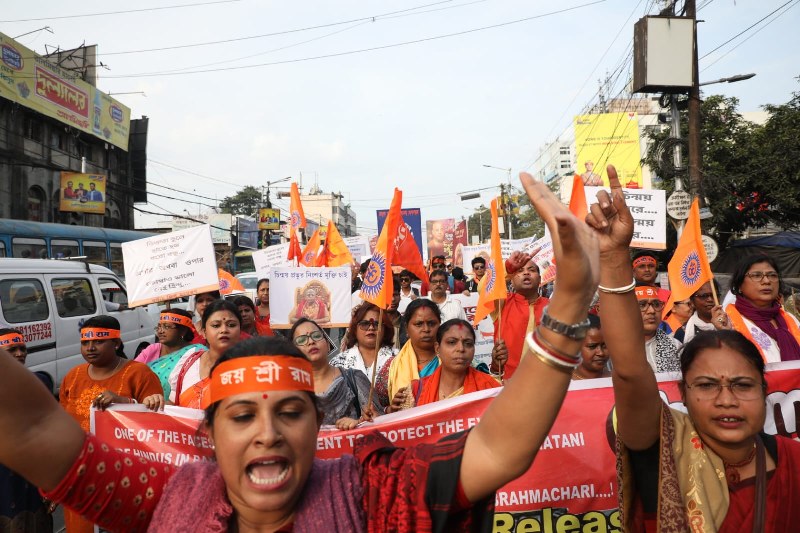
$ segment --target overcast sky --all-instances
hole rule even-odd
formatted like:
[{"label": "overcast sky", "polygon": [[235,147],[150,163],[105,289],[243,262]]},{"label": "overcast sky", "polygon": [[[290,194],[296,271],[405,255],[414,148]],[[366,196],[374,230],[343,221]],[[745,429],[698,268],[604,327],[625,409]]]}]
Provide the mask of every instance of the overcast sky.
[{"label": "overcast sky", "polygon": [[[150,117],[148,181],[189,192],[181,195],[151,184],[149,191],[197,200],[196,195],[222,199],[242,187],[302,174],[304,190],[316,180],[324,191],[342,191],[356,210],[359,228],[365,233],[376,227],[375,209],[388,207],[393,186],[403,189],[405,207],[422,207],[423,219],[465,216],[493,194],[487,190],[481,199],[460,203],[456,192],[497,185],[507,174],[481,165],[487,164],[519,171],[533,167],[540,145],[559,136],[570,137],[572,117],[597,98],[598,80],[622,65],[631,44],[635,20],[657,11],[652,0],[564,0],[556,2],[535,0],[303,1],[246,0],[192,4],[171,0],[63,2],[52,0],[5,1],[0,16],[0,31],[14,37],[48,25],[54,33],[40,31],[18,38],[21,43],[42,54],[47,47],[73,48],[83,43],[100,45],[99,89],[111,93],[142,91],[147,95],[115,96],[132,109],[132,118]],[[758,74],[750,81],[707,87],[707,91],[739,97],[744,112],[768,103],[785,103],[798,88],[800,37],[800,0],[786,1],[699,0],[699,56],[703,56],[777,9],[768,19],[701,60],[701,82],[750,71]],[[199,205],[152,197],[145,210],[197,213]],[[163,217],[137,215],[137,223],[151,226]],[[620,91],[631,70],[626,69],[613,88]],[[221,180],[216,181],[170,168],[164,164]],[[150,52],[145,49],[182,47]],[[134,9],[143,11],[106,14]]]}]

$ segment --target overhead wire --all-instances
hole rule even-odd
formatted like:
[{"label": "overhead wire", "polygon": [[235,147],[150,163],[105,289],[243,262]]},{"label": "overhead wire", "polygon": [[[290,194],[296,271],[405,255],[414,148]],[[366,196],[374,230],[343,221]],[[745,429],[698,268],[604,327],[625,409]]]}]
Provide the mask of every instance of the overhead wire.
[{"label": "overhead wire", "polygon": [[742,30],[736,34],[699,58],[701,60],[707,57],[726,45],[739,37],[751,29],[757,26],[765,20],[770,17],[777,12],[793,2],[796,2],[796,0],[789,0],[768,14],[746,28]]}]

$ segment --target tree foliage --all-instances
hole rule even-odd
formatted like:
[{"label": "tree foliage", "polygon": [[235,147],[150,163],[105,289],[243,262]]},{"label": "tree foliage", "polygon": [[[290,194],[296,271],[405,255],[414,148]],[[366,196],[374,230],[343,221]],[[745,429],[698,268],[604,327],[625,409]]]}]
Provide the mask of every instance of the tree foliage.
[{"label": "tree foliage", "polygon": [[256,213],[259,207],[261,207],[262,198],[261,191],[257,188],[253,186],[246,186],[234,195],[224,198],[220,203],[220,208],[222,212],[237,215],[246,215],[250,216]]},{"label": "tree foliage", "polygon": [[[800,168],[796,163],[800,154],[800,93],[795,93],[787,104],[763,106],[771,116],[763,126],[746,121],[738,111],[738,100],[717,95],[708,97],[701,105],[701,142],[703,185],[702,193],[712,214],[712,218],[704,222],[705,230],[724,248],[730,239],[748,229],[773,224],[784,229],[794,228],[800,226]],[[664,153],[664,142],[669,136],[669,131],[649,135],[653,141],[644,160],[663,180],[662,185],[668,195],[675,189],[675,176],[683,179],[684,189],[688,189],[688,177],[685,172],[673,176],[670,170],[671,148]],[[681,121],[683,138],[688,135],[688,118],[684,112]],[[688,168],[685,149],[683,167]]]}]

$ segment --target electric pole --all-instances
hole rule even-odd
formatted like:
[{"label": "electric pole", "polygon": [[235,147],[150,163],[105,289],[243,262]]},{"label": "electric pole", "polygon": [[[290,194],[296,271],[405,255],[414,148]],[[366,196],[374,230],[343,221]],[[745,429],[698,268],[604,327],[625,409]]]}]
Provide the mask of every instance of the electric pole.
[{"label": "electric pole", "polygon": [[702,190],[702,182],[700,130],[700,99],[698,57],[696,9],[696,0],[685,0],[686,16],[693,21],[692,82],[689,93],[688,110],[688,136],[687,140],[688,158],[689,189],[692,197],[698,197],[700,207],[705,207],[705,202]]}]

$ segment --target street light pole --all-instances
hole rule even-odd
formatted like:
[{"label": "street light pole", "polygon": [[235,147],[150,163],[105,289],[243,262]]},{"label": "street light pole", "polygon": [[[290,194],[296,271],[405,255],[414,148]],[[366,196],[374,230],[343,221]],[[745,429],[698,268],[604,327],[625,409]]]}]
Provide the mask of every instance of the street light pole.
[{"label": "street light pole", "polygon": [[[509,239],[513,239],[513,227],[511,219],[513,215],[507,207],[509,203],[505,195],[505,189],[503,185],[501,185],[501,198],[506,208],[504,210],[506,222],[508,225],[508,229],[507,233]],[[481,165],[486,168],[491,168],[506,171],[508,176],[509,196],[510,201],[511,183],[511,175],[512,169],[511,167],[507,168],[485,164]]]}]

